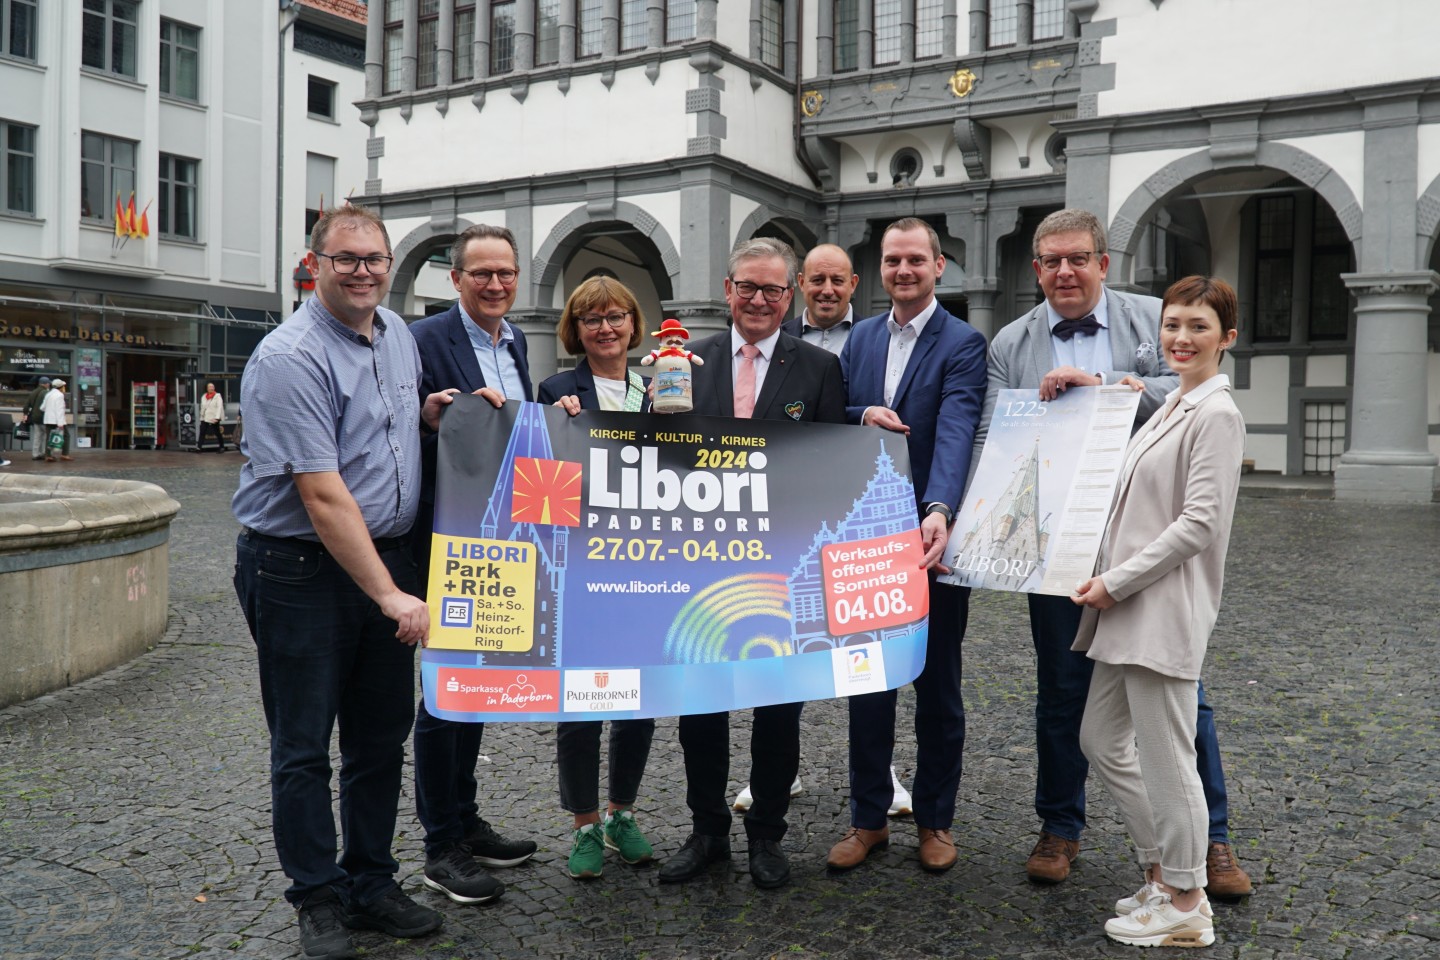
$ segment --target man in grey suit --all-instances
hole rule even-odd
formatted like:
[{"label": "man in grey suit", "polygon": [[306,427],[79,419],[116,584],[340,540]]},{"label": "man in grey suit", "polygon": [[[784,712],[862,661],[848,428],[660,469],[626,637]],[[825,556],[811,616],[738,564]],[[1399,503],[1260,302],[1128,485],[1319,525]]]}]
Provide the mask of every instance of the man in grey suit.
[{"label": "man in grey suit", "polygon": [[[1033,240],[1034,268],[1046,300],[996,334],[989,350],[987,391],[971,464],[977,463],[1000,389],[1038,389],[1041,400],[1051,400],[1070,387],[1113,384],[1129,374],[1145,383],[1135,426],[1147,421],[1179,383],[1158,353],[1160,299],[1105,289],[1104,282],[1109,262],[1105,229],[1089,211],[1068,208],[1049,215],[1038,226]],[[1068,877],[1084,825],[1086,761],[1078,745],[1078,733],[1088,694],[1092,661],[1070,648],[1079,626],[1079,609],[1066,597],[1029,594],[1028,600],[1037,664],[1037,777],[1035,809],[1042,822],[1042,832],[1026,863],[1027,875],[1036,882],[1057,883]],[[1210,813],[1207,866],[1210,896],[1224,899],[1247,895],[1253,889],[1249,878],[1236,862],[1229,844],[1226,793],[1213,716],[1200,685],[1197,724],[1197,763]]]}]

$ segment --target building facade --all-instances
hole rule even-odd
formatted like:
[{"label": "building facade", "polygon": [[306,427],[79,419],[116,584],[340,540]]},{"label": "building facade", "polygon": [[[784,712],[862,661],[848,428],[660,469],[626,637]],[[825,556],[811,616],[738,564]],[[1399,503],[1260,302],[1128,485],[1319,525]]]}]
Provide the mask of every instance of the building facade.
[{"label": "building facade", "polygon": [[[1434,485],[1440,421],[1428,400],[1440,382],[1435,356],[1436,230],[1440,215],[1439,82],[1421,44],[1440,11],[1393,0],[1368,5],[1363,30],[1380,42],[1354,45],[1352,9],[1340,0],[1281,0],[1261,6],[1220,0],[760,0],[722,8],[712,0],[387,0],[368,26],[364,120],[372,126],[366,196],[383,210],[399,249],[392,305],[411,315],[454,296],[443,276],[442,249],[468,223],[504,223],[519,237],[524,270],[516,317],[531,338],[537,376],[555,369],[553,323],[567,291],[596,270],[614,274],[636,289],[650,316],[677,315],[699,331],[722,327],[725,254],[737,238],[778,235],[803,250],[822,240],[847,248],[862,279],[855,303],[861,316],[884,308],[878,276],[878,229],[900,215],[920,215],[937,227],[949,262],[938,296],[988,335],[1039,301],[1029,254],[1034,225],[1054,208],[1079,204],[1100,213],[1112,232],[1110,285],[1155,293],[1188,272],[1211,272],[1232,280],[1243,295],[1242,342],[1227,364],[1250,429],[1246,455],[1261,470],[1335,475],[1337,495],[1429,500]],[[1294,64],[1281,37],[1301,39],[1314,54]]]},{"label": "building facade", "polygon": [[[346,0],[314,0],[286,5],[226,3],[220,0],[0,0],[0,411],[15,413],[42,373],[67,379],[79,448],[176,445],[179,413],[208,376],[238,401],[233,382],[261,336],[287,313],[296,296],[291,271],[304,247],[307,155],[335,155],[331,195],[362,167],[366,131],[354,107],[363,77],[364,5]],[[166,408],[158,416],[154,401],[163,393]]]}]

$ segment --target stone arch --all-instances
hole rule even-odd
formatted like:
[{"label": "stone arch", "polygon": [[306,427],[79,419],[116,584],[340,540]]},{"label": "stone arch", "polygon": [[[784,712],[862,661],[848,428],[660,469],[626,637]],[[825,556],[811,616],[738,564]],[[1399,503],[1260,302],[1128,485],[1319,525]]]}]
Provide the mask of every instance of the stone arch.
[{"label": "stone arch", "polygon": [[1234,158],[1222,157],[1217,161],[1214,149],[1197,151],[1163,166],[1136,188],[1122,204],[1109,226],[1111,275],[1119,278],[1128,277],[1130,260],[1135,254],[1143,231],[1139,229],[1160,206],[1186,186],[1209,174],[1265,167],[1287,173],[1314,191],[1331,206],[1354,249],[1356,262],[1361,263],[1362,209],[1350,187],[1334,169],[1312,154],[1287,144],[1261,142],[1253,153]]},{"label": "stone arch", "polygon": [[648,269],[662,302],[673,298],[680,271],[680,255],[671,237],[655,217],[641,207],[628,201],[619,200],[605,204],[590,203],[572,210],[554,226],[533,256],[532,269],[536,285],[535,302],[548,305],[553,301],[555,286],[561,282],[564,267],[587,233],[603,227],[619,225],[629,227],[648,239],[660,254],[661,264],[648,264]]},{"label": "stone arch", "polygon": [[1417,199],[1416,220],[1417,246],[1417,263],[1423,268],[1428,265],[1433,254],[1435,245],[1440,238],[1440,176],[1436,176]]},{"label": "stone arch", "polygon": [[392,247],[392,253],[395,259],[392,269],[393,277],[388,299],[388,308],[403,315],[405,306],[420,267],[427,259],[437,240],[451,241],[466,229],[474,224],[470,221],[460,217],[450,221],[428,221],[419,225]]},{"label": "stone arch", "polygon": [[799,242],[802,248],[795,251],[802,259],[808,251],[816,245],[817,239],[810,227],[801,220],[776,211],[761,203],[737,228],[734,242],[744,239],[753,239],[766,224],[774,222]]}]

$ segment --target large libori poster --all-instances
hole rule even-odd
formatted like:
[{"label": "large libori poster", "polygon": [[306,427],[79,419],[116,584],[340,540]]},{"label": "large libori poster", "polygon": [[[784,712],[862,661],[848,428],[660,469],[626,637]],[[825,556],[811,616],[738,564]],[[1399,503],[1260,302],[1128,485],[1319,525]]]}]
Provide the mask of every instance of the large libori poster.
[{"label": "large libori poster", "polygon": [[586,412],[572,418],[556,407],[512,402],[497,410],[480,398],[459,395],[442,420],[428,595],[433,623],[421,670],[427,707],[435,716],[460,721],[619,719],[699,713],[881,691],[913,680],[924,664],[929,600],[904,437],[876,429],[811,423]]},{"label": "large libori poster", "polygon": [[977,470],[969,484],[942,561],[953,573],[941,579],[958,585],[1066,596],[1093,571],[1141,394],[1127,386],[1106,387],[1072,387],[1051,402],[1040,402],[1036,389],[1000,391]]}]

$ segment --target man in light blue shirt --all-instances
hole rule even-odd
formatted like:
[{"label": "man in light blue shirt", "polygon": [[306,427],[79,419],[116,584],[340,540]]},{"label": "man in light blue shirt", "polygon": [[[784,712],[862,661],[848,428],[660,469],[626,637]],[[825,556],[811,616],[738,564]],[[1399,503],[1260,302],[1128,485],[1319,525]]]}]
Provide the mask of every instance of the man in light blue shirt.
[{"label": "man in light blue shirt", "polygon": [[784,332],[839,355],[854,323],[854,313],[851,301],[859,281],[849,257],[841,247],[833,244],[820,244],[808,253],[801,267],[798,284],[806,306],[799,317],[788,320],[781,326]]},{"label": "man in light blue shirt", "polygon": [[[420,395],[420,355],[402,318],[378,306],[388,290],[393,259],[382,221],[365,208],[349,206],[327,211],[314,228],[306,266],[317,279],[316,296],[261,342],[246,367],[241,394],[247,427],[240,445],[247,458],[231,508],[243,528],[238,538],[234,586],[256,645],[262,701],[270,737],[273,833],[280,864],[291,881],[285,898],[297,908],[302,953],[312,960],[340,960],[357,956],[346,929],[377,929],[393,937],[413,938],[440,928],[441,914],[413,902],[394,882],[398,864],[392,854],[405,744],[413,714],[413,650],[428,638],[429,608],[419,596],[407,539],[419,503],[421,423],[435,430],[448,395]],[[341,749],[339,802],[343,855],[336,841],[330,762],[331,733],[338,723]]]}]

